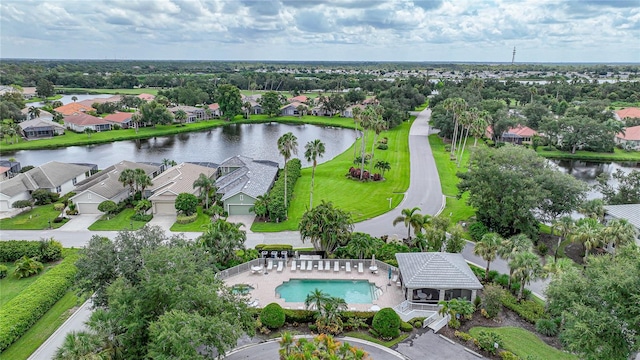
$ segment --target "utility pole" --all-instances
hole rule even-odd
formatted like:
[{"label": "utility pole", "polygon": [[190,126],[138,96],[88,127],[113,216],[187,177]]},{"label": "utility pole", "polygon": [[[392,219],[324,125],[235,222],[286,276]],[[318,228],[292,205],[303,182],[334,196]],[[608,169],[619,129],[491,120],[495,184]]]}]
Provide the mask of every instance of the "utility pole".
[{"label": "utility pole", "polygon": [[515,45],[513,49],[512,58],[511,65],[514,65],[514,62],[516,53],[516,49]]}]

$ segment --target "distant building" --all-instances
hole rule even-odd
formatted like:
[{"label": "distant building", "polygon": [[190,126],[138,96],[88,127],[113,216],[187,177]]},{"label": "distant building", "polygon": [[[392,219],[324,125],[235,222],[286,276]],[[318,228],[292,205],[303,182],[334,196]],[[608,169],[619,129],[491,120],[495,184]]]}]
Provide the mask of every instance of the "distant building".
[{"label": "distant building", "polygon": [[618,120],[625,121],[626,119],[639,118],[640,120],[640,108],[632,107],[628,108],[626,108],[614,111],[615,116]]}]

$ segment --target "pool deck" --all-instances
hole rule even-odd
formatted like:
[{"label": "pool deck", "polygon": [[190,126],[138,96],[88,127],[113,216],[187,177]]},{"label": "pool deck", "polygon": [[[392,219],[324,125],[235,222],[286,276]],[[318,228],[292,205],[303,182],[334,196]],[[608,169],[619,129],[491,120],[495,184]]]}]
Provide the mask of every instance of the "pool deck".
[{"label": "pool deck", "polygon": [[[319,271],[317,265],[318,261],[313,261],[314,266],[312,271],[303,270],[299,269],[299,260],[297,270],[291,271],[292,260],[288,259],[287,266],[284,266],[281,272],[277,272],[277,262],[274,262],[274,268],[265,272],[265,268],[259,271],[248,270],[229,277],[224,280],[229,287],[238,284],[247,284],[254,288],[248,295],[253,306],[263,307],[270,303],[277,303],[287,309],[305,309],[304,303],[290,302],[285,302],[284,299],[278,298],[275,291],[276,287],[291,279],[316,279],[367,280],[374,283],[376,287],[382,290],[377,299],[367,304],[348,304],[349,310],[358,311],[373,311],[387,307],[392,308],[405,300],[401,288],[389,279],[387,271],[380,271],[373,273],[369,270],[370,260],[351,261],[351,272],[346,272],[346,267],[343,260],[338,271],[334,271],[334,260],[330,260],[331,269]],[[358,267],[360,261],[363,265],[363,272],[359,274]]]}]

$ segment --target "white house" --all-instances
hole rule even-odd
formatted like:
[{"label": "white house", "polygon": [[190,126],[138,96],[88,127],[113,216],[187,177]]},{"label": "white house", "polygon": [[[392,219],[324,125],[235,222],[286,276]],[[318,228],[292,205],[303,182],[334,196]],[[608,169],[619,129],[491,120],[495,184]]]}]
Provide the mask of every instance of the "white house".
[{"label": "white house", "polygon": [[[640,247],[640,204],[624,204],[620,205],[604,205],[605,213],[605,221],[613,219],[625,219],[636,228],[638,236],[636,240],[636,244]],[[614,244],[610,243],[603,248],[609,252],[613,252],[615,249]]]}]

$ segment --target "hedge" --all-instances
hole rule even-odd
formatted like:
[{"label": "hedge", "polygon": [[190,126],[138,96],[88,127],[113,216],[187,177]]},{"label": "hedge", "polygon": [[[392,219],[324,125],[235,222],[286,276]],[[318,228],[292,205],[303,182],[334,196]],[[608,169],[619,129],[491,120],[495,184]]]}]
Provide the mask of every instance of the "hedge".
[{"label": "hedge", "polygon": [[197,220],[198,215],[199,214],[195,213],[194,214],[186,216],[187,215],[178,215],[176,221],[176,223],[181,224],[187,224],[192,223]]},{"label": "hedge", "polygon": [[515,312],[526,321],[530,323],[534,324],[540,319],[547,319],[548,315],[545,311],[544,306],[534,301],[530,300],[523,300],[520,302],[518,302],[516,297],[506,291],[501,300],[503,305],[503,306]]},{"label": "hedge", "polygon": [[[279,174],[280,175],[267,195],[269,200],[268,207],[269,218],[271,222],[284,221],[287,217],[287,209],[284,205],[284,189],[285,180],[284,171]],[[298,179],[301,173],[301,162],[298,158],[289,160],[285,166],[287,170],[287,206],[291,205],[291,199],[293,195],[293,190]]]},{"label": "hedge", "polygon": [[13,262],[25,256],[30,258],[34,257],[38,257],[39,261],[48,262],[59,260],[62,256],[62,247],[59,242],[51,240],[30,241],[24,240],[11,240],[9,241],[0,241],[0,262]]},{"label": "hedge", "polygon": [[55,304],[68,290],[72,286],[77,269],[75,263],[79,256],[75,253],[66,256],[62,262],[44,274],[16,296],[4,305],[0,310],[0,328],[3,329],[0,333],[0,352],[3,351],[19,338]]},{"label": "hedge", "polygon": [[288,244],[257,244],[255,247],[256,250],[261,251],[291,251],[293,250],[293,246]]}]

